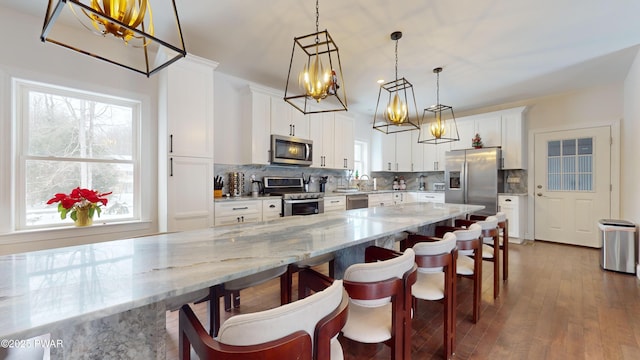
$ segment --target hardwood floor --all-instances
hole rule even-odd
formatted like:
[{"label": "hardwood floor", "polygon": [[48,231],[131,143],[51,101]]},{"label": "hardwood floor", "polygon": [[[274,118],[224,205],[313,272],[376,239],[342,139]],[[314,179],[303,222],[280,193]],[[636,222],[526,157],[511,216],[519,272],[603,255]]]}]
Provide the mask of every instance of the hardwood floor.
[{"label": "hardwood floor", "polygon": [[[492,285],[492,264],[485,261],[483,269],[483,289],[480,321],[476,324],[471,323],[471,281],[463,278],[458,280],[457,332],[456,359],[637,359],[640,353],[640,282],[635,276],[600,270],[599,264],[600,250],[535,241],[520,245],[510,245],[509,280],[503,283],[499,298],[494,301]],[[442,304],[421,301],[414,315],[413,324],[412,359],[442,359]],[[277,280],[264,285],[243,291],[241,312],[251,312],[279,305],[279,284]],[[341,338],[346,360],[389,359],[389,349],[384,345],[360,344]],[[177,359],[177,311],[167,314],[167,359]],[[206,316],[206,305],[201,303],[194,308],[203,323]]]}]

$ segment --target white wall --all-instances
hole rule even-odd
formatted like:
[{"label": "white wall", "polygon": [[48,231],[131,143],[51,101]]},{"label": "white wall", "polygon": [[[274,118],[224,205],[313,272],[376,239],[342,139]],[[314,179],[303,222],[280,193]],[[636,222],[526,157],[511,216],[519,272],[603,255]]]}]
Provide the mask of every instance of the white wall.
[{"label": "white wall", "polygon": [[[50,43],[42,43],[39,38],[42,27],[43,19],[25,15],[0,7],[0,32],[2,36],[2,52],[0,58],[0,254],[43,248],[62,246],[115,239],[139,235],[156,231],[157,227],[157,181],[157,80],[133,72]],[[13,205],[11,182],[13,178],[11,145],[12,141],[11,112],[12,107],[10,82],[12,77],[130,98],[143,101],[143,122],[145,130],[141,135],[143,147],[142,175],[150,180],[144,182],[143,190],[148,200],[144,207],[146,211],[143,215],[144,223],[132,225],[94,226],[90,229],[57,230],[33,233],[11,234],[11,221],[13,214]]]},{"label": "white wall", "polygon": [[640,224],[640,187],[638,184],[640,177],[640,166],[638,160],[638,156],[640,153],[640,53],[638,53],[628,74],[624,86],[624,121],[621,128],[622,138],[622,146],[621,159],[622,167],[621,171],[622,187],[622,197],[621,201],[622,217],[637,224]]}]

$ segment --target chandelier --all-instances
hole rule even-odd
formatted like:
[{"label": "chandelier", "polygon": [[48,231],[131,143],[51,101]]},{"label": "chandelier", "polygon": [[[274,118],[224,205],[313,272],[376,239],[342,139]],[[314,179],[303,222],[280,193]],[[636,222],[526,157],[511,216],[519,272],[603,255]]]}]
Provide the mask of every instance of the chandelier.
[{"label": "chandelier", "polygon": [[[294,38],[294,41],[285,90],[284,100],[293,106],[304,114],[347,110],[347,102],[338,48],[327,30],[319,31],[319,7],[318,0],[316,0],[316,33]],[[298,74],[297,78],[291,74],[294,69],[302,69]]]},{"label": "chandelier", "polygon": [[[436,104],[424,109],[422,124],[420,130],[418,142],[420,143],[437,144],[456,141],[459,141],[459,135],[452,106],[443,105],[439,102],[439,74],[443,71],[442,67],[438,67],[433,70],[437,77],[437,100]],[[448,118],[450,121],[448,127],[446,122]]]},{"label": "chandelier", "polygon": [[[415,130],[419,130],[419,125],[417,125],[418,115],[413,88],[412,84],[404,78],[398,79],[398,41],[402,36],[402,32],[396,31],[391,34],[390,38],[396,42],[395,47],[395,80],[381,85],[379,91],[378,99],[376,109],[374,116],[373,128],[387,134],[392,133]],[[415,110],[415,116],[412,120],[410,110]],[[411,99],[413,102],[413,107],[409,107]],[[381,101],[385,101],[382,106]]]},{"label": "chandelier", "polygon": [[[186,55],[183,38],[174,0],[49,0],[41,37],[42,42],[50,42],[93,57],[134,71],[149,76]],[[153,12],[172,23],[154,26]]]}]

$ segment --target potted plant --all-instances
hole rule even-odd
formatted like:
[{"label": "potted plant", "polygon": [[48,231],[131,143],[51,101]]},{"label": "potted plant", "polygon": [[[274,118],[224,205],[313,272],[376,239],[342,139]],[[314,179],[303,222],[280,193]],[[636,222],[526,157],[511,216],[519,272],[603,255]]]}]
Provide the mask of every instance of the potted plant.
[{"label": "potted plant", "polygon": [[109,195],[113,192],[103,193],[96,191],[78,187],[72,190],[70,194],[58,193],[46,203],[49,205],[58,202],[58,210],[62,219],[66,219],[67,213],[77,226],[90,226],[93,222],[93,216],[97,213],[99,218],[101,211],[100,206],[107,206],[108,200],[105,196]]},{"label": "potted plant", "polygon": [[484,147],[480,136],[477,132],[472,140],[472,146],[477,149]]}]

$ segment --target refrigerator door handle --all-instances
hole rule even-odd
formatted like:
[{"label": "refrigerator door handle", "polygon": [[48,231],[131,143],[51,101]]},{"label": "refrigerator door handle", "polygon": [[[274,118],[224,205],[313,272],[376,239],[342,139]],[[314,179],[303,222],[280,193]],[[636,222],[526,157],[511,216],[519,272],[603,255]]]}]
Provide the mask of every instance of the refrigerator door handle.
[{"label": "refrigerator door handle", "polygon": [[468,163],[465,161],[463,165],[463,171],[462,178],[464,183],[463,187],[463,191],[464,203],[468,205],[468,192],[469,188],[468,179]]}]

